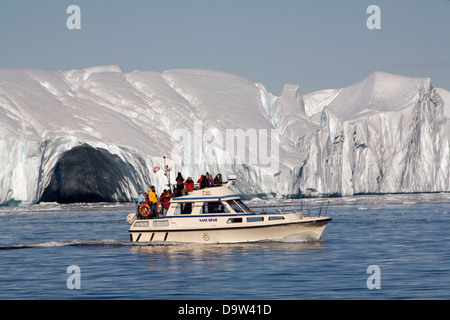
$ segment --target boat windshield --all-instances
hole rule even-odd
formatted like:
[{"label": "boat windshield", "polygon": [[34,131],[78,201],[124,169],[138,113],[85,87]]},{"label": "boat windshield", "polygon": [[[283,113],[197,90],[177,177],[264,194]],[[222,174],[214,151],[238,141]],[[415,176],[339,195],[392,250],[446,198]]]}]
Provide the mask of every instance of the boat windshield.
[{"label": "boat windshield", "polygon": [[211,202],[204,202],[202,208],[202,213],[228,213],[230,212],[228,208],[224,206],[222,202],[218,201],[215,201]]},{"label": "boat windshield", "polygon": [[246,206],[241,200],[228,200],[227,203],[231,206],[234,211],[239,213],[242,212],[254,212]]}]

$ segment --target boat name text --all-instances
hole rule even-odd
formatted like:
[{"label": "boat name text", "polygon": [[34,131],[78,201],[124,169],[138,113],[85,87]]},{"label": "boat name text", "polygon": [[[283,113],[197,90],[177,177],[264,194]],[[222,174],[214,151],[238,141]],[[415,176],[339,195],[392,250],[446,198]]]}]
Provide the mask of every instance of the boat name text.
[{"label": "boat name text", "polygon": [[200,221],[198,222],[217,222],[217,218],[202,218],[198,220]]}]

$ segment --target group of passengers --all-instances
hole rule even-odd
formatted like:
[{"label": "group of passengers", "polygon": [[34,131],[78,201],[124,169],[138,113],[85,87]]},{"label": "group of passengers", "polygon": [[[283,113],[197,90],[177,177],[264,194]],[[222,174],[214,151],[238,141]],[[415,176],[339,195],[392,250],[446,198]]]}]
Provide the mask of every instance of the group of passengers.
[{"label": "group of passengers", "polygon": [[[170,198],[187,195],[190,191],[195,190],[194,180],[190,177],[185,180],[179,171],[176,180],[176,185],[173,194],[170,188],[163,191],[159,198],[159,202],[155,191],[155,187],[151,186],[147,193],[140,191],[136,200],[137,208],[137,215],[139,219],[146,218],[154,219],[156,218],[165,217],[170,204]],[[219,172],[213,180],[212,176],[207,171],[206,174],[201,176],[197,182],[199,185],[200,189],[222,185],[222,177]]]},{"label": "group of passengers", "polygon": [[[195,189],[194,181],[190,176],[185,181],[181,173],[179,171],[176,180],[175,197],[183,196],[187,194],[191,191]],[[207,172],[205,175],[201,175],[197,182],[200,188],[201,189],[209,187],[220,186],[222,185],[222,177],[219,172],[213,180],[212,176]]]},{"label": "group of passengers", "polygon": [[151,186],[147,193],[140,191],[136,201],[138,209],[137,216],[138,214],[138,218],[153,218],[164,217],[167,212],[169,207],[170,201],[173,197],[171,191],[164,189],[163,193],[159,196],[159,202],[155,191],[155,187]]}]

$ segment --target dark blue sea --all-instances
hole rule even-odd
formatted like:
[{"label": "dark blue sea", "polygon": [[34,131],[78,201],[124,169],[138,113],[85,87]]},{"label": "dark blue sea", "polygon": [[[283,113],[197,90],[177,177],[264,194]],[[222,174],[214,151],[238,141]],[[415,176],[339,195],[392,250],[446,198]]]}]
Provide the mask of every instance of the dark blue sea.
[{"label": "dark blue sea", "polygon": [[[329,201],[327,215],[334,219],[326,228],[320,241],[314,242],[283,243],[275,242],[223,245],[138,245],[129,243],[128,225],[125,220],[127,214],[135,209],[133,204],[76,204],[70,205],[48,204],[0,208],[0,299],[131,299],[186,300],[211,299],[229,300],[366,299],[450,299],[450,194],[435,194],[360,196],[342,198],[303,200],[303,208],[316,207]],[[289,205],[298,206],[301,200],[294,200]],[[271,205],[284,203],[270,200]]]}]

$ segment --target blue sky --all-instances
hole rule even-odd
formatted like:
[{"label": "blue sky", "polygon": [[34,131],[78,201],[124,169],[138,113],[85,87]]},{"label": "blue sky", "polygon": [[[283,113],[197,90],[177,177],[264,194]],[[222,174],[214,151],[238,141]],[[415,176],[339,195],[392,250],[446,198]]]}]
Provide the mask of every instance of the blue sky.
[{"label": "blue sky", "polygon": [[[15,67],[28,67],[55,70],[64,70],[111,64],[117,65],[125,72],[136,70],[161,71],[178,68],[198,68],[224,71],[264,84],[271,93],[279,95],[285,83],[299,84],[304,93],[322,89],[339,88],[358,82],[375,70],[416,77],[430,77],[436,87],[450,88],[450,0],[303,0],[127,0],[0,0],[0,68]],[[70,30],[66,27],[67,7],[74,4],[81,8],[81,30]],[[378,5],[381,10],[381,30],[369,30],[365,24],[370,15],[365,12],[370,5]]]}]

